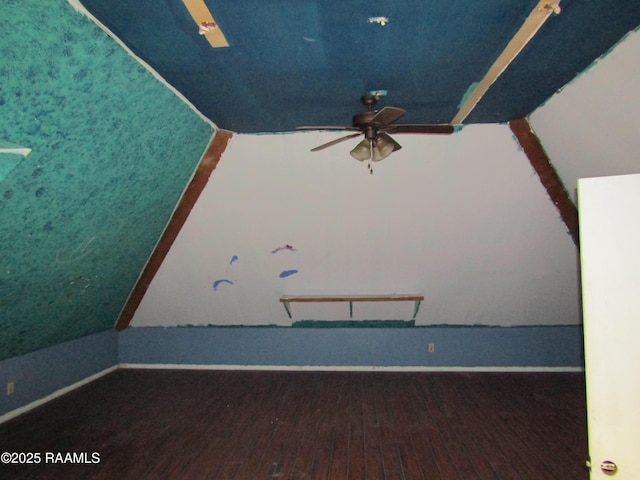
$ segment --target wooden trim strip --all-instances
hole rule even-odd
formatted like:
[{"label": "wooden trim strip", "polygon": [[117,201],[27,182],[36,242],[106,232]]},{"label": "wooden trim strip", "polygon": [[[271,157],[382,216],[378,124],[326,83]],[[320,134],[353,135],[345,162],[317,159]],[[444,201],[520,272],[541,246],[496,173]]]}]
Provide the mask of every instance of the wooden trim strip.
[{"label": "wooden trim strip", "polygon": [[521,27],[507,45],[503,51],[476,87],[461,105],[459,110],[450,123],[453,125],[461,124],[496,80],[504,71],[526,45],[533,37],[552,13],[559,13],[559,1],[553,2],[549,0],[541,0],[531,12]]},{"label": "wooden trim strip", "polygon": [[573,239],[574,243],[579,247],[578,220],[578,214],[577,209],[563,183],[555,170],[539,140],[531,128],[528,121],[524,119],[512,120],[509,124],[511,129],[538,176],[542,184],[545,188],[551,200],[558,210]]},{"label": "wooden trim strip", "polygon": [[208,41],[213,48],[228,47],[229,45],[222,31],[203,0],[184,0],[182,1],[194,20],[199,31]]},{"label": "wooden trim strip", "polygon": [[191,180],[170,219],[163,233],[131,293],[115,324],[115,329],[119,331],[128,327],[147,290],[183,226],[208,181],[211,174],[216,167],[232,136],[232,132],[224,130],[218,130],[202,158]]}]

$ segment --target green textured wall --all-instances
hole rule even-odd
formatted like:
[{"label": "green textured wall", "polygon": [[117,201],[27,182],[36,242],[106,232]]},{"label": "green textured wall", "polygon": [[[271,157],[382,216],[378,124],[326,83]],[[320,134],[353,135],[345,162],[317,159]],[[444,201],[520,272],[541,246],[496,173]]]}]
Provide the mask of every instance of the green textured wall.
[{"label": "green textured wall", "polygon": [[214,130],[86,17],[76,12],[65,0],[1,0],[0,13],[0,142],[31,148],[32,152],[25,158],[0,153],[0,164],[5,165],[0,181],[0,360],[111,328],[139,274],[160,235]]}]

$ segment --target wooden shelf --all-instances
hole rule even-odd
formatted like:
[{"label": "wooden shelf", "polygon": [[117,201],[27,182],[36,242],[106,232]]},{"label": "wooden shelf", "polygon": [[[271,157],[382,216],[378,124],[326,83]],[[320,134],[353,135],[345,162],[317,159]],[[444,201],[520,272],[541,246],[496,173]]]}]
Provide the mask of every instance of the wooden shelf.
[{"label": "wooden shelf", "polygon": [[289,317],[292,318],[290,304],[295,302],[304,303],[309,303],[316,302],[320,303],[335,302],[349,302],[349,313],[351,319],[353,316],[353,302],[383,302],[410,301],[414,301],[414,309],[413,318],[415,319],[421,303],[424,299],[424,295],[412,294],[392,294],[386,295],[374,294],[372,295],[283,295],[280,299]]}]

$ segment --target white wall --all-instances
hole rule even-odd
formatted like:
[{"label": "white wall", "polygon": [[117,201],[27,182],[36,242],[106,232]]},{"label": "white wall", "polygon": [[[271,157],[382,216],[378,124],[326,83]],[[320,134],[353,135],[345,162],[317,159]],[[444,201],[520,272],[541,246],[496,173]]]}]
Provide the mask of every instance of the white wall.
[{"label": "white wall", "polygon": [[[216,325],[287,325],[291,323],[278,299],[281,294],[323,294],[422,293],[425,297],[415,324],[551,325],[580,323],[576,251],[565,227],[507,125],[475,125],[449,136],[397,135],[396,139],[405,147],[374,167],[374,175],[369,175],[365,166],[347,154],[358,139],[312,154],[309,149],[340,134],[312,132],[276,135],[235,135],[131,322],[133,326]],[[355,319],[409,319],[412,306],[355,306]],[[310,312],[294,308],[294,319],[347,319],[348,311],[344,305],[315,305]],[[297,250],[270,252],[289,243]],[[214,291],[213,282],[226,278],[234,284],[222,283]],[[279,274],[287,269],[299,272],[282,279]]]},{"label": "white wall", "polygon": [[640,132],[639,128],[640,112],[640,96],[637,89],[640,84],[640,32],[636,31],[626,36],[616,47],[561,90],[530,116],[530,123],[540,139],[556,170],[575,201],[577,180],[581,178],[636,173],[640,173]]}]

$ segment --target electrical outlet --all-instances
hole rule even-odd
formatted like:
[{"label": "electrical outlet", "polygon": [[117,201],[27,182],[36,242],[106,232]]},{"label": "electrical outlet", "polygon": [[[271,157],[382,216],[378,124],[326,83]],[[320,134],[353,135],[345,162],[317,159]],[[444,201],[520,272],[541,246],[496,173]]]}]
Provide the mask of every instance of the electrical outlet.
[{"label": "electrical outlet", "polygon": [[428,346],[428,352],[430,353],[434,353],[435,351],[435,344],[433,343],[429,343]]},{"label": "electrical outlet", "polygon": [[14,383],[13,381],[9,381],[8,383],[7,381],[7,388],[6,386],[7,395],[11,395],[14,393],[15,387]]}]

